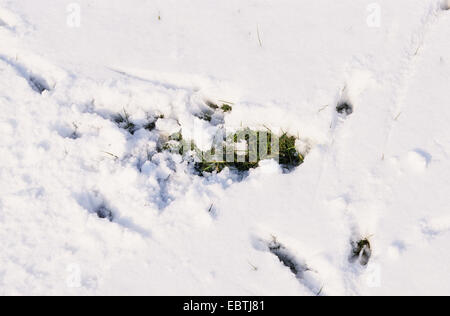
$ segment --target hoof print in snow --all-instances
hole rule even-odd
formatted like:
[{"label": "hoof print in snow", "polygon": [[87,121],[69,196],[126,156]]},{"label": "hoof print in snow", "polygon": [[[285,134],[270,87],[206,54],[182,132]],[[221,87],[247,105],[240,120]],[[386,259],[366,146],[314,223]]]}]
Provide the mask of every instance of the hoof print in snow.
[{"label": "hoof print in snow", "polygon": [[153,131],[156,127],[156,121],[153,121],[148,123],[144,126],[144,130],[145,129],[149,131]]},{"label": "hoof print in snow", "polygon": [[114,217],[112,211],[107,208],[104,206],[100,206],[96,211],[97,216],[102,219],[107,219],[112,222]]},{"label": "hoof print in snow", "polygon": [[278,242],[277,238],[273,236],[271,241],[267,243],[268,250],[274,255],[275,255],[282,264],[287,267],[300,283],[308,289],[315,295],[318,296],[323,295],[323,284],[320,282],[318,272],[309,268],[307,264],[302,262],[295,257],[284,245]]},{"label": "hoof print in snow", "polygon": [[308,270],[309,269],[305,266],[297,262],[295,259],[282,244],[279,243],[275,237],[274,237],[272,241],[268,244],[268,247],[271,253],[275,255],[280,261],[284,265],[289,268],[292,273],[297,277],[300,272],[303,272]]},{"label": "hoof print in snow", "polygon": [[98,191],[93,191],[88,193],[83,193],[75,196],[78,203],[83,209],[88,211],[92,215],[96,215],[102,219],[108,219],[109,221],[113,221],[114,217],[112,210],[106,206],[107,204],[104,199]]},{"label": "hoof print in snow", "polygon": [[77,133],[79,132],[75,131],[69,135],[68,138],[74,140],[76,140],[82,137]]},{"label": "hoof print in snow", "polygon": [[338,113],[343,116],[348,116],[352,114],[354,110],[352,105],[350,103],[346,102],[341,102],[343,103],[339,103],[336,108],[337,113]]},{"label": "hoof print in snow", "polygon": [[367,266],[370,260],[372,254],[372,250],[370,242],[366,237],[365,239],[361,239],[356,241],[354,239],[351,243],[352,249],[351,254],[349,259],[351,263],[358,262],[363,266]]},{"label": "hoof print in snow", "polygon": [[208,208],[208,212],[212,218],[217,219],[218,215],[218,211],[214,205],[215,204],[210,204],[212,205]]},{"label": "hoof print in snow", "polygon": [[67,137],[73,140],[75,140],[81,137],[81,136],[78,132],[78,125],[74,123],[73,124],[73,128],[74,128],[73,132]]},{"label": "hoof print in snow", "polygon": [[50,90],[48,86],[43,80],[33,76],[30,76],[29,81],[29,83],[33,90],[34,90],[40,94],[41,94],[46,91],[48,91]]}]

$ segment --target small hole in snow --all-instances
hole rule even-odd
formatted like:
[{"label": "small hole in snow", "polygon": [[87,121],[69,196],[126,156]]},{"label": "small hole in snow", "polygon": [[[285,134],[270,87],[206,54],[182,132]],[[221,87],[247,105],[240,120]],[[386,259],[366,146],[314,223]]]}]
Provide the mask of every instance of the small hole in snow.
[{"label": "small hole in snow", "polygon": [[336,110],[339,114],[346,116],[351,115],[353,112],[353,107],[350,103],[346,102],[342,102],[337,105]]},{"label": "small hole in snow", "polygon": [[351,263],[355,262],[359,262],[362,266],[366,266],[369,262],[372,254],[372,248],[370,242],[367,237],[363,239],[357,240],[352,240],[351,243],[352,249],[351,254],[349,259]]},{"label": "small hole in snow", "polygon": [[273,254],[279,259],[282,264],[289,268],[292,273],[296,276],[298,277],[299,273],[303,273],[303,272],[308,270],[307,266],[302,265],[296,261],[294,257],[287,251],[287,249],[274,238],[268,245],[269,250]]},{"label": "small hole in snow", "polygon": [[107,208],[104,206],[100,206],[96,211],[97,216],[102,219],[107,219],[110,221],[114,220],[113,219],[113,215],[112,211]]},{"label": "small hole in snow", "polygon": [[143,126],[145,130],[152,131],[156,128],[156,122],[160,119],[164,119],[164,115],[160,114],[152,117],[148,117],[148,123]]},{"label": "small hole in snow", "polygon": [[113,116],[112,118],[115,123],[121,128],[128,131],[131,135],[135,135],[133,134],[139,129],[136,125],[136,124],[132,122],[131,117],[128,112],[124,109],[123,114],[121,113],[117,113],[119,114]]},{"label": "small hole in snow", "polygon": [[215,208],[214,204],[211,204],[211,205],[208,210],[208,212],[213,218],[217,218],[218,213],[216,208]]},{"label": "small hole in snow", "polygon": [[50,90],[46,83],[42,80],[35,77],[30,77],[29,80],[30,86],[37,92],[41,94],[45,91],[49,91]]}]

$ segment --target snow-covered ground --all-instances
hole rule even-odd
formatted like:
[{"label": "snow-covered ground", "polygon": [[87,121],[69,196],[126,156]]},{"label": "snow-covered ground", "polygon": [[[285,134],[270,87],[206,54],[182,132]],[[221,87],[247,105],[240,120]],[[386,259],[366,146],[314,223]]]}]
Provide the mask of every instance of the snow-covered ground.
[{"label": "snow-covered ground", "polygon": [[[450,242],[450,11],[445,0],[128,0],[0,0],[0,295],[132,295],[413,295],[450,294],[450,256],[445,252]],[[243,179],[229,170],[200,178],[180,155],[156,151],[159,137],[180,131],[206,150],[219,126],[196,117],[206,100],[233,102],[233,110],[222,117],[225,128],[264,127],[300,136],[299,151],[306,142],[311,148],[303,164],[290,173],[283,172],[275,161],[263,161]],[[141,128],[131,135],[111,118],[125,111],[138,129],[163,114],[152,131]],[[367,266],[351,259],[352,241],[370,241],[371,257]],[[353,113],[345,118],[336,112],[336,106],[344,100],[354,106]],[[113,220],[98,218],[99,210],[104,210]]]}]

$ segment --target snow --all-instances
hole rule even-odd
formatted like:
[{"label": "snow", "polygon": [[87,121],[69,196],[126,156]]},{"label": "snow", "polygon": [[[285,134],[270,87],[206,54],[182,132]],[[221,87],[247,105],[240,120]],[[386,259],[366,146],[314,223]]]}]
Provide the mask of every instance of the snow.
[{"label": "snow", "polygon": [[[295,0],[161,1],[78,0],[71,4],[62,0],[0,0],[0,241],[0,295],[143,295],[417,295],[450,294],[450,258],[445,251],[450,240],[449,194],[450,135],[448,131],[450,90],[450,13],[442,0],[383,0],[371,1]],[[273,160],[263,161],[244,178],[228,169],[204,178],[196,175],[186,160],[178,154],[157,150],[161,138],[180,132],[204,151],[209,149],[222,124],[228,130],[250,127],[301,136],[295,146],[306,155],[305,163],[288,174]],[[353,240],[370,239],[372,255],[366,267],[350,260]],[[210,122],[198,118],[209,102],[232,102],[232,112],[214,115]],[[132,135],[113,121],[113,116],[126,113],[138,128]],[[336,105],[346,101],[354,107],[350,116],[336,113]],[[282,260],[290,260],[300,271],[295,274]],[[141,127],[162,115],[152,130]]]}]

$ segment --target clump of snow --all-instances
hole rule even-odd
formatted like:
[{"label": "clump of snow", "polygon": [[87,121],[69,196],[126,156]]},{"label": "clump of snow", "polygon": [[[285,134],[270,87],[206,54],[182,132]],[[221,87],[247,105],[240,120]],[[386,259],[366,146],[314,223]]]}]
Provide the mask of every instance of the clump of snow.
[{"label": "clump of snow", "polygon": [[428,154],[421,151],[409,151],[406,157],[406,161],[409,167],[410,168],[415,171],[420,172],[425,170],[430,162],[431,159]]},{"label": "clump of snow", "polygon": [[177,133],[181,130],[181,127],[176,120],[172,119],[159,119],[156,123],[156,127],[160,132],[165,134],[167,135],[171,135]]}]

